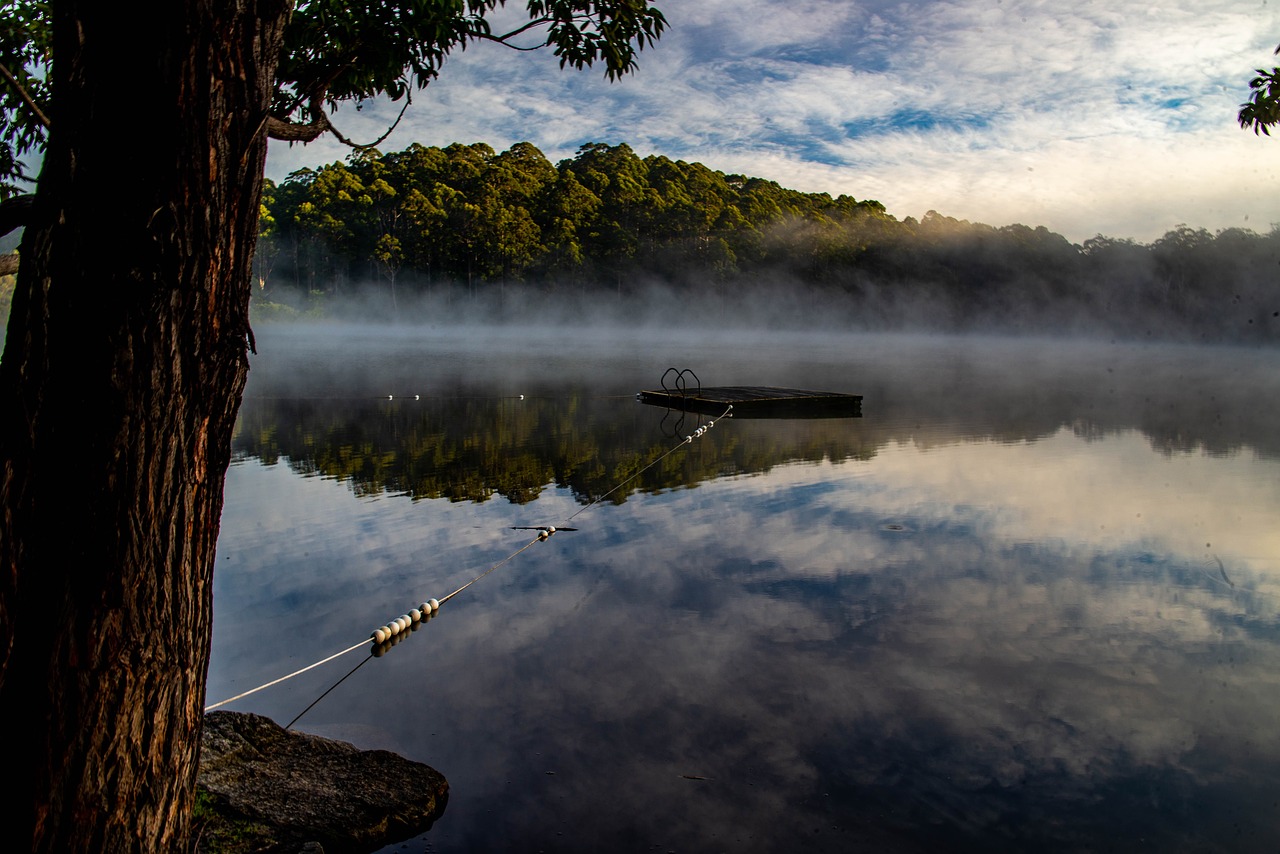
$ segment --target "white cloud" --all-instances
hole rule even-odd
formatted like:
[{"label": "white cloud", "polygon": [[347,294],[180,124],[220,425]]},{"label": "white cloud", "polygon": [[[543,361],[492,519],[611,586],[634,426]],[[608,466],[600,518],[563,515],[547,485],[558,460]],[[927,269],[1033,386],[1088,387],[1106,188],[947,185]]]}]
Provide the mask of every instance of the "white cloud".
[{"label": "white cloud", "polygon": [[[1186,0],[1159,4],[1091,0],[1066,6],[1031,0],[967,2],[847,3],[758,1],[689,4],[667,10],[672,27],[654,49],[641,52],[639,73],[611,85],[596,71],[561,71],[550,55],[518,54],[482,44],[452,58],[383,148],[484,140],[498,149],[529,139],[554,160],[570,156],[585,141],[627,142],[641,154],[656,153],[771,179],[797,189],[878,198],[896,217],[919,216],[929,209],[990,224],[1046,225],[1078,242],[1100,232],[1150,241],[1180,221],[1211,229],[1240,225],[1266,231],[1280,216],[1274,140],[1256,139],[1234,122],[1254,67],[1271,63],[1270,49],[1280,37],[1280,14],[1266,4],[1247,9],[1227,0]],[[268,173],[278,180],[295,167],[339,160],[347,152],[327,141],[304,147],[273,146]],[[395,113],[386,104],[339,112],[339,124],[355,138],[376,138]],[[906,112],[915,122],[894,127]]]}]

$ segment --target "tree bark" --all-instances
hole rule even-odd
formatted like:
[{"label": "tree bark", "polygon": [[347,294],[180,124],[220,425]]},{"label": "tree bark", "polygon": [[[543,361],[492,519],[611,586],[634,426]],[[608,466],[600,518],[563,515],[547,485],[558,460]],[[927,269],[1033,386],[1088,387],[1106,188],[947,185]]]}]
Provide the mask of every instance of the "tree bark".
[{"label": "tree bark", "polygon": [[93,0],[54,0],[53,123],[35,201],[21,246],[22,259],[0,372],[0,763],[9,784],[0,821],[13,851],[176,851],[187,846],[211,631],[212,571],[232,430],[247,373],[248,301],[266,142],[264,129],[289,0],[146,0],[126,8]]}]

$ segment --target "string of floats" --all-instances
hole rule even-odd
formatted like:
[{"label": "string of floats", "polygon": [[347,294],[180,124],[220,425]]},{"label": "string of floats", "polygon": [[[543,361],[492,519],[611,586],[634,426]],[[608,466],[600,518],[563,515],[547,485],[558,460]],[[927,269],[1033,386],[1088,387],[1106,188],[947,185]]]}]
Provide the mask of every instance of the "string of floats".
[{"label": "string of floats", "polygon": [[[536,544],[546,541],[558,531],[571,531],[577,528],[546,526],[517,526],[518,530],[537,530],[537,534],[532,540],[480,573],[457,589],[438,599],[428,599],[405,613],[372,630],[369,636],[346,648],[306,666],[236,695],[205,707],[204,712],[212,711],[308,672],[356,650],[372,645],[368,658],[379,657],[433,617],[445,603]],[[565,523],[570,522],[680,449],[705,435],[719,420],[729,416],[734,408],[730,403],[718,418],[709,420],[642,468],[622,479],[611,488],[566,518]],[[303,714],[325,695],[321,695]]]}]

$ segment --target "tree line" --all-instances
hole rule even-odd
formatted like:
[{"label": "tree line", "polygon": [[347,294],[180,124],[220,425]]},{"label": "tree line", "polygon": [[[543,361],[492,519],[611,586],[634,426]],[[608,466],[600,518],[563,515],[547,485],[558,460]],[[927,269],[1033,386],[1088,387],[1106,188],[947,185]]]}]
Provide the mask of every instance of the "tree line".
[{"label": "tree line", "polygon": [[593,143],[582,146],[575,157],[554,165],[534,145],[523,141],[500,153],[484,143],[429,148],[415,143],[399,153],[360,151],[344,162],[296,172],[278,186],[269,186],[264,198],[260,248],[262,281],[272,277],[323,290],[353,281],[411,279],[411,287],[429,287],[436,283],[463,283],[470,286],[526,282],[600,285],[644,270],[671,276],[692,271],[724,276],[769,256],[765,230],[785,218],[824,223],[888,217],[879,202],[788,190],[774,182],[714,171],[703,165],[654,156],[641,158],[628,146]]},{"label": "tree line", "polygon": [[1149,245],[1100,235],[1076,245],[1046,228],[1014,224],[999,227],[959,220],[931,211],[921,218],[895,219],[878,201],[791,190],[776,182],[655,155],[640,157],[626,144],[589,143],[556,165],[528,141],[500,153],[483,143],[430,147],[414,144],[399,152],[358,151],[344,162],[298,171],[264,191],[256,272],[259,297],[288,302],[340,294],[374,294],[403,316],[406,299],[444,291],[486,301],[521,293],[632,296],[656,283],[684,295],[800,301],[804,315],[866,327],[1101,332],[1147,337],[1272,342],[1280,338],[1280,295],[1275,276],[1280,260],[1280,228],[1262,234],[1240,227],[1211,232],[1180,224]]}]

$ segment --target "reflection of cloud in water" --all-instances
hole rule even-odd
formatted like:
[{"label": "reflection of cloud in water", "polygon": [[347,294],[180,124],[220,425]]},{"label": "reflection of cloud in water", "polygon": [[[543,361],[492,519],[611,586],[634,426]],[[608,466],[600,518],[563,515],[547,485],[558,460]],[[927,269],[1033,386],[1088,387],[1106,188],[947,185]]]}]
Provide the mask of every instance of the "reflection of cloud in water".
[{"label": "reflection of cloud in water", "polygon": [[[1064,431],[1042,442],[1014,444],[980,443],[955,444],[924,452],[902,445],[883,448],[872,464],[851,463],[839,466],[800,466],[781,469],[757,484],[774,507],[785,503],[778,490],[813,495],[815,477],[843,486],[820,490],[823,499],[816,508],[801,504],[801,515],[829,520],[843,513],[881,513],[886,520],[918,519],[923,524],[967,525],[982,535],[1010,542],[1056,542],[1069,549],[1147,551],[1198,559],[1212,554],[1259,574],[1280,567],[1280,528],[1274,523],[1280,511],[1280,465],[1245,455],[1226,457],[1186,454],[1167,457],[1153,455],[1147,442],[1133,433],[1085,444]],[[820,526],[803,517],[796,524],[809,526],[811,536]],[[835,556],[828,548],[816,547],[812,551]]]},{"label": "reflection of cloud in water", "polygon": [[[772,850],[799,837],[834,851],[859,843],[907,851],[967,839],[1009,848],[1037,840],[1086,849],[1133,833],[1158,844],[1208,840],[1228,822],[1212,805],[1231,800],[1234,820],[1274,841],[1268,786],[1280,764],[1280,623],[1277,619],[1277,464],[1240,457],[1160,456],[1133,433],[1086,444],[1063,432],[1040,443],[887,448],[871,463],[804,465],[595,508],[575,521],[583,530],[539,546],[449,605],[440,618],[314,711],[309,724],[359,732],[363,747],[388,746],[440,767],[454,786],[449,809],[431,837],[437,850],[553,846],[565,850],[651,846]],[[503,525],[529,523],[529,506],[356,501],[339,485],[244,466],[232,471],[221,555],[235,569],[219,580],[219,631],[210,696],[250,662],[251,642],[224,631],[224,612],[276,597],[292,607],[271,617],[287,655],[302,660],[361,634],[399,605],[442,588],[514,547]],[[309,699],[301,688],[251,707],[286,719]],[[1227,566],[1237,589],[1226,588],[1203,571],[1206,542]],[[555,493],[535,502],[539,522],[575,506]],[[323,627],[300,615],[316,607],[329,614]],[[250,628],[258,612],[225,617]]]}]

